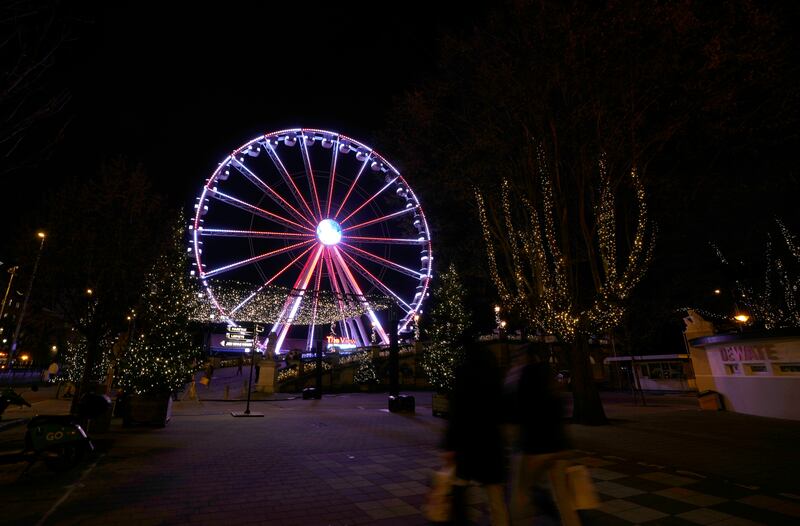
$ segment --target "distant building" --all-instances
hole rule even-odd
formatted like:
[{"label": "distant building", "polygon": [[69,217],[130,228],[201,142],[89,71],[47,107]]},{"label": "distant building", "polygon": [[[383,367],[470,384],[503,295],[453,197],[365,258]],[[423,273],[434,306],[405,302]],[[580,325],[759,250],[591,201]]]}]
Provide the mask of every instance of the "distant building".
[{"label": "distant building", "polygon": [[608,366],[611,385],[625,389],[632,387],[646,391],[685,392],[696,391],[697,387],[689,354],[665,354],[660,355],[625,356],[606,357],[603,362]]},{"label": "distant building", "polygon": [[797,402],[800,397],[800,331],[777,331],[770,333],[749,333],[715,334],[712,324],[693,311],[689,311],[689,316],[683,319],[686,324],[685,336],[696,377],[697,388],[702,392],[708,390],[721,393],[725,410],[761,416],[800,420],[800,406]]}]

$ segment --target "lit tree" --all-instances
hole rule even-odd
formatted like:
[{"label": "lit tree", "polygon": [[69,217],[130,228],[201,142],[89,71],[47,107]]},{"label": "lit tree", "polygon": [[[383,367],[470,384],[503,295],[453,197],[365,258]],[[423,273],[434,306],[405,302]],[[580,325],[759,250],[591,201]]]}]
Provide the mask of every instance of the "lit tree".
[{"label": "lit tree", "polygon": [[42,258],[40,271],[37,275],[38,304],[57,314],[67,325],[85,340],[85,374],[79,383],[78,392],[88,392],[95,369],[113,341],[109,336],[125,331],[125,317],[141,298],[144,280],[144,270],[151,267],[169,234],[169,228],[165,227],[163,201],[151,185],[142,167],[130,164],[120,157],[101,163],[97,174],[67,180],[46,197],[38,213],[45,219],[44,229],[47,233],[47,257]]},{"label": "lit tree", "polygon": [[[85,372],[86,357],[87,351],[87,340],[82,334],[73,332],[71,338],[67,340],[61,374],[67,381],[77,384],[81,381]],[[99,347],[101,350],[101,357],[94,363],[89,375],[89,381],[99,383],[104,381],[109,367],[111,363],[111,351],[110,338],[107,336],[102,338]]]},{"label": "lit tree", "polygon": [[378,377],[371,357],[369,352],[364,352],[359,356],[358,365],[353,378],[354,383],[359,384],[369,384],[378,382]]},{"label": "lit tree", "polygon": [[[741,296],[741,301],[750,311],[755,321],[762,324],[768,330],[800,327],[800,246],[795,236],[780,219],[776,219],[780,237],[783,243],[773,247],[772,236],[768,235],[765,252],[765,264],[763,268],[763,278],[760,284],[754,286],[747,283],[747,280],[736,280],[737,289],[736,294]],[[717,248],[717,253],[724,265],[731,265]]]},{"label": "lit tree", "polygon": [[548,169],[543,148],[539,145],[532,169],[536,183],[517,189],[507,179],[502,182],[499,199],[477,191],[476,196],[488,258],[490,275],[504,304],[519,313],[531,327],[556,336],[568,345],[568,358],[572,369],[574,405],[573,419],[579,423],[600,424],[606,421],[589,360],[588,339],[591,335],[604,334],[620,324],[631,293],[642,277],[650,262],[653,247],[652,228],[649,224],[644,189],[635,170],[631,170],[627,179],[637,208],[632,221],[634,230],[627,256],[620,262],[621,247],[618,238],[627,225],[620,224],[617,199],[623,180],[612,180],[602,158],[597,169],[598,183],[594,189],[588,180],[580,180],[576,186],[554,177]]},{"label": "lit tree", "polygon": [[171,241],[172,245],[158,259],[146,277],[145,288],[137,321],[142,329],[132,337],[120,363],[120,384],[124,389],[137,393],[167,393],[180,388],[185,384],[187,376],[193,372],[192,362],[199,352],[193,345],[189,327],[195,293],[189,279],[189,271],[183,241],[183,228],[176,225]]},{"label": "lit tree", "polygon": [[427,330],[429,341],[425,346],[422,357],[422,365],[428,376],[430,382],[439,392],[448,392],[453,388],[455,369],[464,357],[463,337],[470,325],[470,316],[466,308],[467,292],[461,281],[455,266],[451,264],[446,271],[439,276],[439,282],[432,291],[432,301],[433,307],[428,317]]}]

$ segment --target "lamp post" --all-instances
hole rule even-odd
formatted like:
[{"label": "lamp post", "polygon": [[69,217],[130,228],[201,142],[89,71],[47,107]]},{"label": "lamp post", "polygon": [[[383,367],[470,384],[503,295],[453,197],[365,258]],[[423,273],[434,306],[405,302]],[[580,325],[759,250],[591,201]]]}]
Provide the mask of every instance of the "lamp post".
[{"label": "lamp post", "polygon": [[736,312],[734,316],[734,319],[737,323],[740,333],[743,333],[743,326],[750,320],[750,316],[736,306]]},{"label": "lamp post", "polygon": [[40,245],[35,262],[32,273],[18,318],[14,334],[12,340],[9,356],[9,364],[11,364],[18,344],[18,339],[26,309],[32,289],[38,267],[46,236],[44,232],[41,231],[36,233],[40,240]]},{"label": "lamp post", "polygon": [[[733,319],[736,323],[740,333],[743,333],[743,326],[748,323],[750,319],[750,315],[744,310],[740,308],[736,299],[736,293],[732,288],[730,291],[733,303],[734,312]],[[717,296],[721,294],[721,289],[714,289],[713,293]]]},{"label": "lamp post", "polygon": [[8,272],[10,275],[8,283],[7,288],[4,295],[2,305],[0,305],[0,324],[2,321],[7,301],[8,296],[15,276],[19,266],[14,266],[10,268],[9,267]]}]

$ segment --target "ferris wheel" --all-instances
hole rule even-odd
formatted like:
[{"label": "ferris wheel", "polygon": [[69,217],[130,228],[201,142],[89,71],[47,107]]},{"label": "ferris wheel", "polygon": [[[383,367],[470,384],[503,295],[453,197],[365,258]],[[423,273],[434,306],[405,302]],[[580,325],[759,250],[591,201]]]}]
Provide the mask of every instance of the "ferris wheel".
[{"label": "ferris wheel", "polygon": [[[197,200],[193,222],[190,226],[193,273],[199,279],[219,318],[233,324],[248,317],[269,318],[249,320],[270,325],[277,352],[285,352],[284,343],[291,330],[295,339],[304,340],[306,351],[314,346],[316,326],[329,323],[339,336],[362,346],[377,342],[387,344],[386,318],[370,298],[381,296],[396,306],[399,333],[410,329],[422,307],[432,275],[431,235],[421,206],[411,187],[397,169],[375,150],[345,135],[323,130],[302,128],[277,131],[254,138],[231,152],[208,178]],[[325,293],[334,298],[335,321],[322,318],[318,299]],[[270,305],[259,314],[252,314],[255,303]],[[274,290],[287,291],[275,300]]]}]

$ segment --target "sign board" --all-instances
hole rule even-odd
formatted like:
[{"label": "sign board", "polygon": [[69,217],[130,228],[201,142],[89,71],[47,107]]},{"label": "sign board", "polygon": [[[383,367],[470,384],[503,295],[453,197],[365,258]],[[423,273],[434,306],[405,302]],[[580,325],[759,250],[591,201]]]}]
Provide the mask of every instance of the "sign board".
[{"label": "sign board", "polygon": [[254,343],[254,333],[246,327],[240,326],[236,326],[230,325],[227,329],[225,337],[220,343],[222,347],[229,348],[248,349],[253,347]]},{"label": "sign board", "polygon": [[353,349],[357,347],[357,343],[354,339],[342,337],[338,337],[334,335],[328,335],[326,338],[326,348],[329,350],[346,350]]}]

